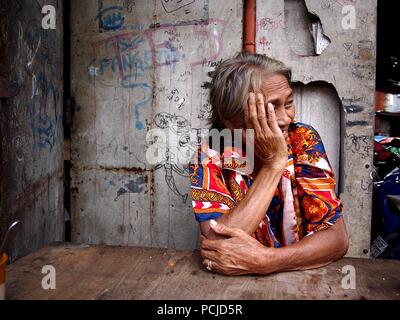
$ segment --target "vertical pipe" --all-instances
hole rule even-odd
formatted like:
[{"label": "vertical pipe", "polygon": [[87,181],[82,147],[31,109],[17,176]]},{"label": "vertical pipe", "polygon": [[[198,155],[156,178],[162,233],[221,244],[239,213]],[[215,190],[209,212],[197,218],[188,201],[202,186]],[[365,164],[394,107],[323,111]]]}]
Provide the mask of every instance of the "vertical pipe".
[{"label": "vertical pipe", "polygon": [[244,6],[243,29],[243,49],[245,52],[256,53],[256,44],[255,46],[256,40],[256,0],[244,0]]}]

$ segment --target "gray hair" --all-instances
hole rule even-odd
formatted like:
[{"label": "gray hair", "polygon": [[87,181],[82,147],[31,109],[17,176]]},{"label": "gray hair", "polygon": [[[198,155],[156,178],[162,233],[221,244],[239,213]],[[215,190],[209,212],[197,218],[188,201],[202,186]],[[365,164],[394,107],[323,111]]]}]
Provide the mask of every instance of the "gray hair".
[{"label": "gray hair", "polygon": [[212,107],[212,116],[210,120],[212,127],[220,129],[224,128],[223,120],[228,120],[239,116],[243,116],[243,108],[247,101],[249,92],[261,92],[262,76],[275,73],[285,76],[289,83],[291,82],[291,69],[281,62],[265,55],[240,52],[233,57],[221,62],[212,73],[212,80],[209,86],[210,90],[209,100]]}]

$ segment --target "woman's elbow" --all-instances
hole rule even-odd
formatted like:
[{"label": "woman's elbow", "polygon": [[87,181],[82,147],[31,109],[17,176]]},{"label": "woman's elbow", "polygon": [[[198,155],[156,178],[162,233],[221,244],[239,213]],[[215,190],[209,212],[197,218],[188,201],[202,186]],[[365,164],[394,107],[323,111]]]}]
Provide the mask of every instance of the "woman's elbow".
[{"label": "woman's elbow", "polygon": [[347,235],[346,233],[341,240],[340,249],[340,258],[344,257],[347,253],[349,248],[349,239]]},{"label": "woman's elbow", "polygon": [[340,235],[337,239],[337,259],[341,259],[342,258],[347,254],[349,247],[349,238],[345,228],[344,230],[341,230]]},{"label": "woman's elbow", "polygon": [[343,218],[341,218],[327,231],[331,232],[331,243],[332,253],[331,257],[333,261],[336,261],[344,257],[348,251],[349,247],[349,238],[348,236],[346,227]]},{"label": "woman's elbow", "polygon": [[209,222],[210,221],[205,221],[207,222],[200,222],[200,230],[201,236],[209,240],[217,240],[225,238],[219,235],[210,227]]}]

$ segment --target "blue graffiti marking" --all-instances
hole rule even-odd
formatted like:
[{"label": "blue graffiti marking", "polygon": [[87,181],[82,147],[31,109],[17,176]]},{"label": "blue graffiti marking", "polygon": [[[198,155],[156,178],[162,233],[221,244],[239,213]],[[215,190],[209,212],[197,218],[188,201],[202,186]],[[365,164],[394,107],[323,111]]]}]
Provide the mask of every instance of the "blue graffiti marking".
[{"label": "blue graffiti marking", "polygon": [[[120,55],[121,62],[121,66],[123,73],[127,72],[128,73],[136,78],[145,76],[145,70],[153,70],[152,51],[150,50],[144,50],[146,51],[126,52]],[[174,73],[175,69],[178,60],[176,57],[176,52],[172,51],[164,50],[159,50],[155,53],[156,61],[157,66],[169,66]],[[112,73],[119,71],[118,60],[117,56],[114,55],[110,58],[103,58],[93,62],[99,67],[99,74],[103,76],[108,68],[110,68]],[[90,65],[94,64],[92,62]]]},{"label": "blue graffiti marking", "polygon": [[[58,90],[51,82],[47,81],[46,76],[42,73],[35,79],[34,88],[34,92],[28,113],[32,131],[34,147],[42,149],[49,147],[51,151],[56,143],[61,140],[61,129],[62,115],[58,108],[58,104],[60,99],[60,95]],[[37,101],[40,87],[42,87],[44,91],[44,100],[41,104]],[[42,106],[39,111],[37,109],[38,104]]]},{"label": "blue graffiti marking", "polygon": [[141,36],[135,35],[137,36],[133,36],[131,39],[127,40],[120,38],[117,39],[117,43],[121,52],[126,52],[124,51],[138,49],[139,44],[143,43],[144,41],[143,37]]},{"label": "blue graffiti marking", "polygon": [[124,88],[137,89],[135,88],[143,89],[144,93],[144,97],[142,101],[139,102],[134,105],[134,110],[136,121],[135,125],[136,129],[141,130],[145,129],[143,124],[140,120],[140,108],[142,108],[146,106],[152,99],[152,88],[149,84],[145,83],[130,83],[130,78],[131,80],[132,76],[127,76],[123,79],[122,83],[122,87]]},{"label": "blue graffiti marking", "polygon": [[95,20],[99,20],[100,26],[103,29],[107,31],[114,31],[123,29],[125,21],[125,18],[122,14],[123,7],[119,6],[114,6],[99,10],[98,14],[95,19]]}]

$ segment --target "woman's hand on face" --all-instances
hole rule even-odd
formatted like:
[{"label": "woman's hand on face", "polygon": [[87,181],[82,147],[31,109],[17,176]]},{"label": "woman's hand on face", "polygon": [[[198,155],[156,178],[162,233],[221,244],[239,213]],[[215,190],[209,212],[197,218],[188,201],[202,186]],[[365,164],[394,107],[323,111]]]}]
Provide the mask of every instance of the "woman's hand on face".
[{"label": "woman's hand on face", "polygon": [[248,102],[244,109],[246,129],[254,129],[254,142],[255,154],[261,161],[264,167],[281,169],[285,168],[288,156],[287,151],[287,144],[283,134],[278,125],[273,104],[268,102],[266,107],[266,101],[261,93],[250,93],[249,95]]},{"label": "woman's hand on face", "polygon": [[219,223],[214,225],[210,223],[210,225],[215,232],[219,234],[227,237],[227,239],[217,240],[209,240],[202,236],[201,239],[201,254],[203,258],[203,266],[212,268],[208,270],[228,275],[259,274],[266,274],[272,272],[274,271],[271,263],[270,272],[268,272],[268,266],[263,262],[263,258],[268,250],[275,250],[266,247],[242,230],[238,228],[231,228]]}]

